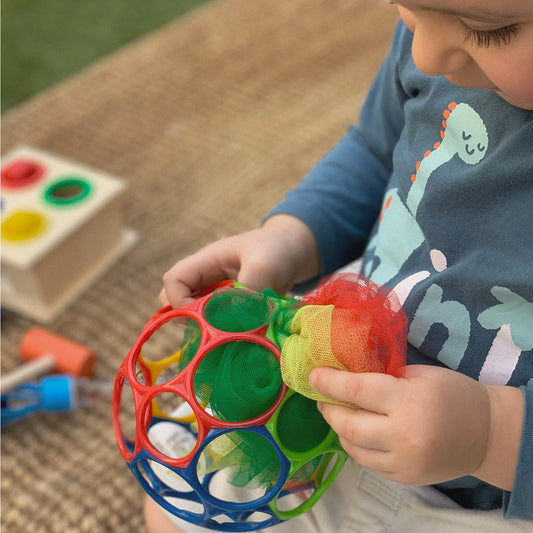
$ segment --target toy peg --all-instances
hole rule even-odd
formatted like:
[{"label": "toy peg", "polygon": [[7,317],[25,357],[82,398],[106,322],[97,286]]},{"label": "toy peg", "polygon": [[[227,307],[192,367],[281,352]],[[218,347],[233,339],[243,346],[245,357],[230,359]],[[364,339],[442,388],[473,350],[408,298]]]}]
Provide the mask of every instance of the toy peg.
[{"label": "toy peg", "polygon": [[22,340],[19,348],[22,359],[28,361],[23,365],[1,377],[1,389],[2,393],[9,391],[22,384],[32,381],[42,375],[53,372],[59,372],[73,375],[79,377],[92,377],[96,358],[94,354],[89,348],[39,327],[32,327],[27,331]]}]

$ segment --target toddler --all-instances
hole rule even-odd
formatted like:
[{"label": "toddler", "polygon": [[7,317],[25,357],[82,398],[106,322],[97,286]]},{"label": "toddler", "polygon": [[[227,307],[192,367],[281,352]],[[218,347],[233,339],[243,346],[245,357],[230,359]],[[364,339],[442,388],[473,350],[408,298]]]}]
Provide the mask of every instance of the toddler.
[{"label": "toddler", "polygon": [[[351,458],[331,488],[309,513],[273,528],[275,532],[322,532],[533,531],[533,2],[527,0],[402,0],[396,3],[401,17],[390,53],[378,73],[361,112],[361,120],[267,218],[260,229],[223,239],[178,262],[165,275],[161,301],[178,307],[189,301],[193,291],[229,277],[257,291],[269,286],[282,294],[297,283],[328,274],[362,255],[362,274],[394,289],[409,319],[407,365],[403,379],[376,373],[354,374],[328,368],[315,369],[309,383],[323,395],[362,407],[358,410],[319,401],[319,408]],[[152,500],[146,500],[146,518],[150,533],[200,529],[167,516]]]}]

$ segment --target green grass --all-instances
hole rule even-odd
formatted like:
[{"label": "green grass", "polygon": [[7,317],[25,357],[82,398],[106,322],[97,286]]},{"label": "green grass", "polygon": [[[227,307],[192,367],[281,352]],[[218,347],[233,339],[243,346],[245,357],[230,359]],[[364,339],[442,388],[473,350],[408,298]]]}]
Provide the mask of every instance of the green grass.
[{"label": "green grass", "polygon": [[3,112],[42,90],[68,77],[99,58],[127,43],[169,22],[208,0],[2,0],[1,5],[1,95]]}]

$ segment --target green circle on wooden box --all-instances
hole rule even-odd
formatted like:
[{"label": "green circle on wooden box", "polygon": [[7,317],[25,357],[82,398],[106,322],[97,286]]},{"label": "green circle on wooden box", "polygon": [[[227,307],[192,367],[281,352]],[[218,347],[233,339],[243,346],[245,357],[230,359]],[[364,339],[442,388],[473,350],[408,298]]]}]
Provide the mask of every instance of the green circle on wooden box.
[{"label": "green circle on wooden box", "polygon": [[71,205],[79,202],[86,198],[90,193],[92,188],[89,182],[82,178],[77,176],[68,176],[56,182],[47,188],[44,194],[45,200],[50,203],[56,205]]}]

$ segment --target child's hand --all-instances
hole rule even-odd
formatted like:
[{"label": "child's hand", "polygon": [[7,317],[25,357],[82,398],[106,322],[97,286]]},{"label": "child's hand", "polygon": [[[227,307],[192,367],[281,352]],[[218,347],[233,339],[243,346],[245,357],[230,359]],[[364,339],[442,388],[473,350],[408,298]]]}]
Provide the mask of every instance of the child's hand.
[{"label": "child's hand", "polygon": [[[405,378],[396,378],[386,374],[368,373],[355,374],[327,368],[316,369],[311,375],[310,383],[319,392],[329,397],[360,406],[357,410],[342,406],[320,402],[319,407],[326,420],[339,435],[342,446],[355,461],[384,477],[404,484],[423,485],[438,483],[471,474],[482,478],[487,473],[487,480],[510,490],[514,477],[520,439],[521,423],[520,404],[522,391],[509,387],[488,387],[460,373],[439,367],[414,365],[407,366]],[[494,411],[505,412],[494,408],[492,399],[504,390],[502,406],[512,406],[514,423],[504,421],[499,435],[495,421],[506,417],[496,416]],[[500,471],[494,473],[484,461],[492,462],[494,457]],[[502,454],[491,451],[491,446],[503,447]]]},{"label": "child's hand", "polygon": [[319,274],[318,250],[314,235],[308,226],[298,219],[287,215],[276,215],[266,221],[264,225],[259,229],[223,239],[207,246],[196,253],[176,263],[163,277],[164,286],[160,295],[160,300],[163,305],[169,304],[177,308],[191,301],[191,296],[196,290],[207,287],[225,279],[232,279],[251,289],[260,290],[269,287],[280,293],[287,291],[294,283],[307,280]]}]

